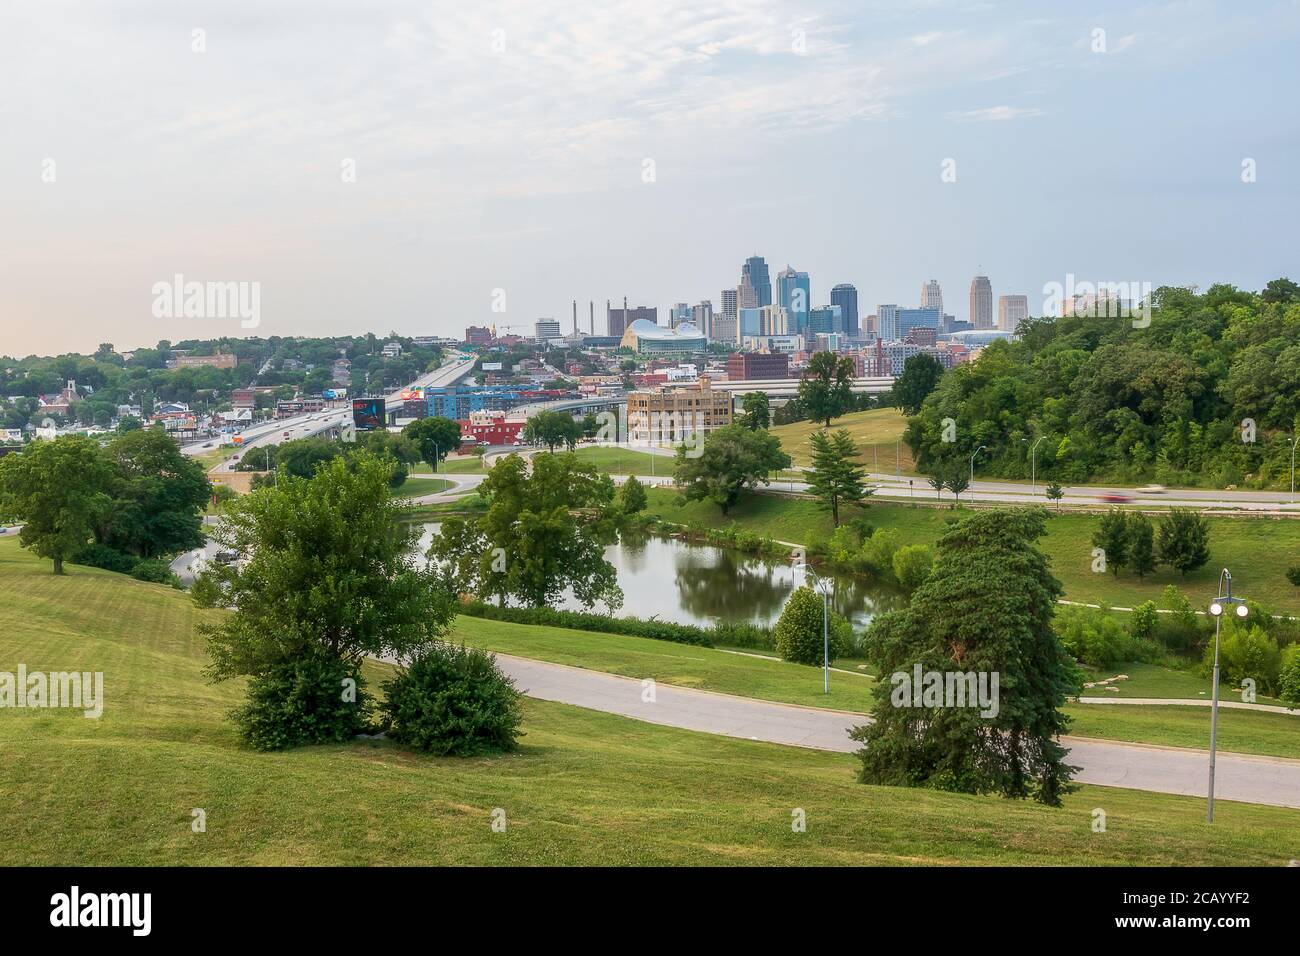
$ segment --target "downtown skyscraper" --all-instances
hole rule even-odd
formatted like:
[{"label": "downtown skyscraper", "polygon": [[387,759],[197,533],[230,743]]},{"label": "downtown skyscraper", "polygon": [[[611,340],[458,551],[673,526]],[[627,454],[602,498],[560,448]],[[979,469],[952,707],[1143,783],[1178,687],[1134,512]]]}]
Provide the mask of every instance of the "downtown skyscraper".
[{"label": "downtown skyscraper", "polygon": [[796,334],[802,333],[808,328],[808,315],[811,301],[810,288],[810,281],[808,273],[795,271],[789,265],[777,275],[777,303],[787,311],[790,332]]},{"label": "downtown skyscraper", "polygon": [[760,308],[773,303],[771,281],[768,266],[765,260],[760,256],[755,255],[745,260],[742,267],[741,288],[743,289],[747,286],[753,290],[754,296],[753,306],[740,306]]},{"label": "downtown skyscraper", "polygon": [[831,304],[840,308],[844,332],[849,338],[856,339],[860,334],[857,290],[855,286],[849,283],[841,283],[833,287],[830,298]]},{"label": "downtown skyscraper", "polygon": [[993,294],[990,280],[985,276],[976,276],[971,283],[970,290],[969,319],[973,328],[977,330],[994,329],[993,314]]}]

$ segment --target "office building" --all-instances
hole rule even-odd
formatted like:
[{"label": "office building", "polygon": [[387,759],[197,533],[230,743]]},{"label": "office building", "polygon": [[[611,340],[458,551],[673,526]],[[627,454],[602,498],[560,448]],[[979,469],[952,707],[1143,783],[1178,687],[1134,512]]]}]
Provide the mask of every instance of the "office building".
[{"label": "office building", "polygon": [[657,307],[640,306],[629,309],[625,296],[622,310],[611,308],[607,299],[607,336],[622,338],[623,334],[632,323],[638,321],[648,321],[654,324],[658,324]]},{"label": "office building", "polygon": [[746,381],[790,378],[789,365],[789,355],[780,353],[741,352],[728,355],[727,368],[728,381]]},{"label": "office building", "polygon": [[937,335],[940,325],[940,311],[933,308],[918,308],[916,309],[896,309],[894,340],[906,340],[909,331],[914,328],[932,329]]},{"label": "office building", "polygon": [[627,433],[629,442],[636,444],[673,445],[732,423],[732,398],[730,392],[712,389],[708,376],[702,376],[695,387],[662,387],[632,391],[627,394]]},{"label": "office building", "polygon": [[535,337],[538,343],[544,343],[554,339],[562,338],[562,336],[559,320],[549,319],[540,319],[535,322]]},{"label": "office building", "polygon": [[876,337],[885,341],[893,341],[899,338],[897,323],[898,306],[894,304],[882,304],[877,307]]},{"label": "office building", "polygon": [[790,331],[794,333],[801,333],[806,330],[810,305],[810,280],[807,272],[798,272],[788,266],[777,275],[777,303],[787,311]]},{"label": "office building", "polygon": [[1014,332],[1020,323],[1028,318],[1028,300],[1026,295],[1003,295],[998,298],[998,330]]},{"label": "office building", "polygon": [[844,333],[844,325],[842,312],[840,307],[835,305],[828,305],[811,310],[807,330],[807,334],[810,338],[819,333]]},{"label": "office building", "polygon": [[691,307],[682,301],[681,303],[676,303],[670,308],[669,317],[669,324],[672,329],[683,323],[690,323],[693,315]]},{"label": "office building", "polygon": [[942,293],[938,281],[934,279],[929,279],[921,286],[920,307],[938,309],[942,315],[943,309]]},{"label": "office building", "polygon": [[938,330],[933,328],[922,326],[913,326],[906,331],[904,340],[905,342],[922,346],[936,346]]},{"label": "office building", "polygon": [[985,276],[977,276],[972,280],[970,290],[969,319],[973,327],[978,330],[993,328],[993,295],[990,280]]},{"label": "office building", "polygon": [[742,339],[748,336],[757,336],[763,334],[763,310],[756,307],[742,307],[739,311],[739,334]]},{"label": "office building", "polygon": [[754,292],[755,300],[752,306],[741,305],[743,307],[760,307],[773,304],[772,290],[768,267],[764,259],[760,256],[755,255],[745,260],[742,269],[741,287],[749,286]]},{"label": "office building", "polygon": [[492,330],[486,327],[470,326],[465,330],[465,343],[472,346],[483,346],[490,345],[494,338]]},{"label": "office building", "polygon": [[691,309],[690,322],[709,339],[714,338],[714,315],[711,300],[703,300]]},{"label": "office building", "polygon": [[832,304],[840,308],[844,332],[850,338],[859,338],[861,334],[860,329],[857,290],[852,284],[842,283],[833,287],[830,299]]}]

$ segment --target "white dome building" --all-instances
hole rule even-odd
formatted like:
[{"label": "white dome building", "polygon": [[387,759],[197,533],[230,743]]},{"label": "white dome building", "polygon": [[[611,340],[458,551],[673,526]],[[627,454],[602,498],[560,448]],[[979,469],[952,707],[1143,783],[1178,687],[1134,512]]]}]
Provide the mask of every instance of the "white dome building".
[{"label": "white dome building", "polygon": [[683,322],[674,329],[668,328],[644,319],[637,319],[626,329],[620,343],[620,347],[627,347],[640,354],[691,353],[706,351],[707,339],[693,323]]}]

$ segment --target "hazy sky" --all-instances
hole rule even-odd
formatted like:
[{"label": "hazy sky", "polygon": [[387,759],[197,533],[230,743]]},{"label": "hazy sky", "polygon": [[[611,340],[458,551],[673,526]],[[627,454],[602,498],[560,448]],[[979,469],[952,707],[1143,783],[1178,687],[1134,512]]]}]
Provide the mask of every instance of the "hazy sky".
[{"label": "hazy sky", "polygon": [[[923,279],[940,279],[948,311],[964,319],[971,275],[989,274],[995,294],[1026,293],[1037,314],[1045,282],[1079,279],[1172,284],[1230,282],[1250,289],[1296,269],[1300,5],[1295,2],[1068,2],[693,0],[408,3],[361,0],[65,3],[54,0],[7,0],[0,8],[0,355],[92,350],[106,340],[123,349],[194,336],[387,332],[460,335],[468,323],[529,326],[539,317],[569,318],[571,299],[596,300],[599,332],[606,298],[660,306],[711,298],[738,282],[742,259],[754,253],[810,273],[814,306],[839,282],[855,283],[864,315],[881,302],[916,304]],[[260,283],[260,326],[245,330],[236,317],[156,318],[153,286],[179,273],[187,280]],[[505,289],[506,314],[492,312],[493,290]],[[1256,182],[1243,182],[1243,160],[1254,160]]]}]

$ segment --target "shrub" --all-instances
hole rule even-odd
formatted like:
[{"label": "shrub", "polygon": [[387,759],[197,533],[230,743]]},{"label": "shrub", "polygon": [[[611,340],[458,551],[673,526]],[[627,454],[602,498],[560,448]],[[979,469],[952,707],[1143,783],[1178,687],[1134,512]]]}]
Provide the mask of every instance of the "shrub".
[{"label": "shrub", "polygon": [[1291,565],[1286,572],[1286,576],[1288,581],[1295,586],[1300,587],[1300,565]]},{"label": "shrub", "polygon": [[1135,647],[1127,631],[1114,616],[1088,608],[1069,606],[1058,606],[1054,618],[1054,628],[1063,645],[1076,659],[1093,667],[1104,667],[1124,661],[1133,659]]},{"label": "shrub", "polygon": [[99,568],[128,575],[140,561],[135,556],[118,551],[108,546],[96,543],[88,543],[74,557],[70,558],[70,562],[79,565]]},{"label": "shrub", "polygon": [[168,563],[162,560],[146,559],[138,562],[130,572],[131,576],[138,580],[154,583],[167,584],[177,588],[181,587],[180,579],[172,572]]},{"label": "shrub", "polygon": [[899,536],[895,529],[878,529],[863,544],[863,558],[870,569],[878,575],[889,577],[893,576],[893,557],[899,546]]},{"label": "shrub", "polygon": [[358,667],[339,658],[316,653],[281,662],[266,673],[255,676],[249,681],[247,703],[232,713],[244,742],[259,750],[269,751],[304,745],[347,741],[366,729],[369,698],[363,691],[364,685]]},{"label": "shrub", "polygon": [[1278,696],[1292,707],[1300,707],[1300,645],[1290,645],[1283,653],[1279,671],[1278,690]]},{"label": "shrub", "polygon": [[907,590],[915,590],[928,576],[933,564],[933,558],[929,548],[920,544],[904,546],[893,555],[893,573],[899,584]]},{"label": "shrub", "polygon": [[[1246,678],[1253,679],[1261,691],[1268,693],[1276,690],[1281,664],[1281,652],[1276,642],[1257,624],[1240,625],[1228,620],[1223,626],[1220,638],[1220,656],[1221,682],[1237,687]],[[1208,677],[1212,672],[1214,657],[1214,642],[1210,641],[1205,650],[1203,660],[1203,671]]]},{"label": "shrub", "polygon": [[1162,600],[1163,607],[1172,613],[1161,615],[1157,628],[1157,635],[1166,646],[1178,650],[1184,650],[1197,644],[1202,637],[1204,625],[1195,613],[1187,597],[1174,585],[1170,584],[1164,590]]},{"label": "shrub", "polygon": [[620,494],[622,509],[627,515],[635,514],[644,510],[647,503],[647,496],[643,485],[633,476],[629,476],[622,488]]},{"label": "shrub", "polygon": [[515,623],[550,626],[636,636],[707,647],[714,644],[709,630],[694,626],[669,621],[647,620],[632,617],[615,617],[596,613],[561,610],[545,607],[536,608],[501,606],[478,601],[471,601],[460,605],[459,612],[466,615]]},{"label": "shrub", "polygon": [[427,753],[443,756],[466,756],[516,749],[521,719],[520,695],[513,682],[497,668],[494,656],[480,649],[438,642],[415,658],[409,666],[383,685],[386,697],[381,706],[385,729],[391,739]]},{"label": "shrub", "polygon": [[[775,651],[785,660],[805,664],[820,664],[823,660],[823,598],[805,585],[795,590],[783,610],[774,630]],[[828,623],[829,653],[832,662],[851,646],[851,627],[844,618],[831,611]]]},{"label": "shrub", "polygon": [[1134,608],[1129,621],[1129,632],[1135,639],[1143,641],[1151,639],[1156,631],[1159,617],[1157,607],[1153,601],[1148,600]]}]

